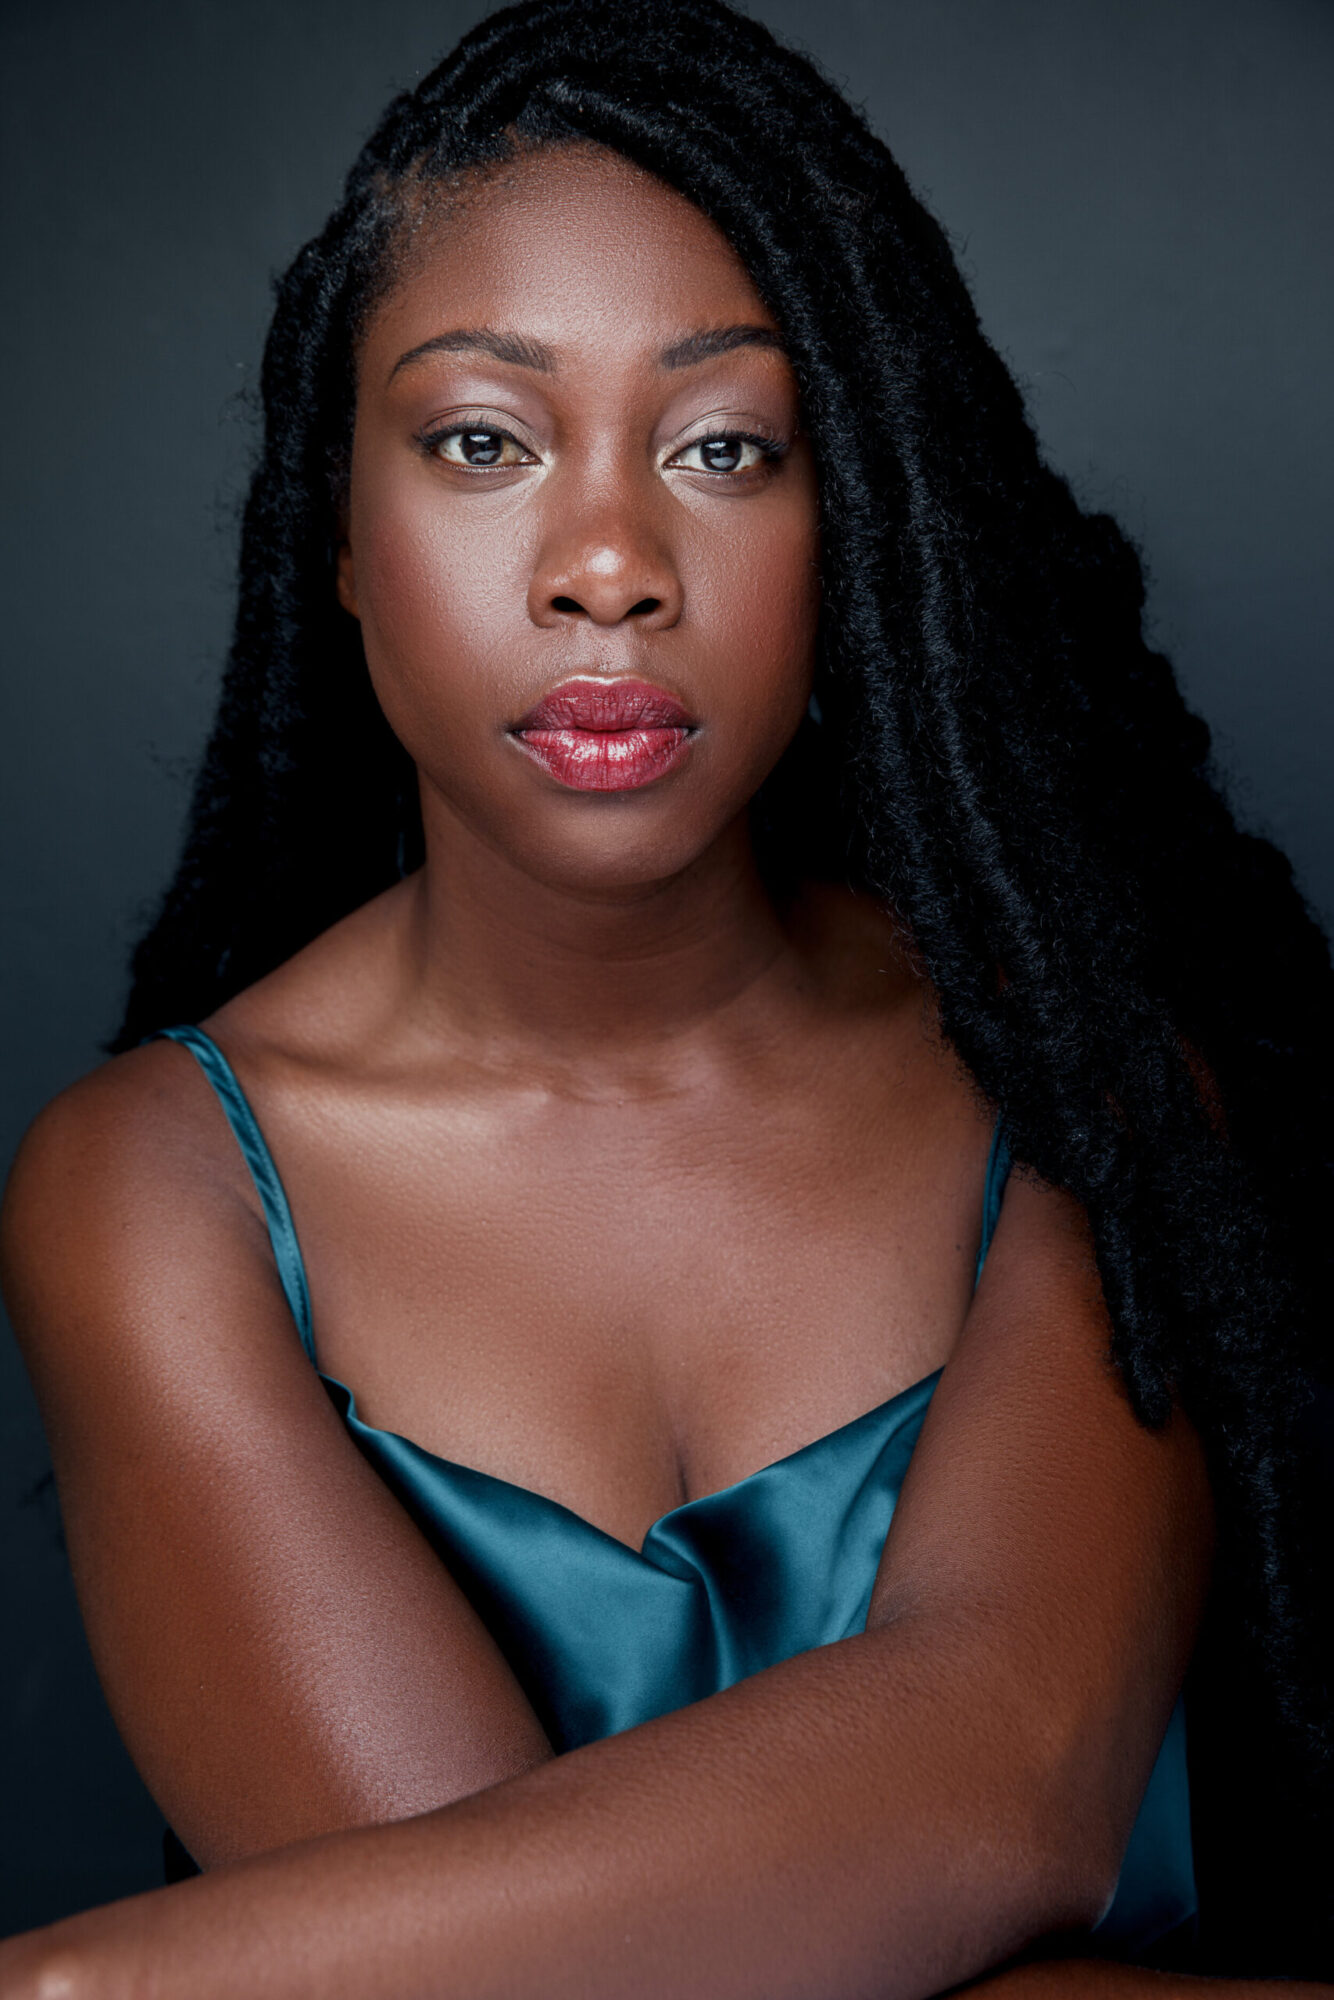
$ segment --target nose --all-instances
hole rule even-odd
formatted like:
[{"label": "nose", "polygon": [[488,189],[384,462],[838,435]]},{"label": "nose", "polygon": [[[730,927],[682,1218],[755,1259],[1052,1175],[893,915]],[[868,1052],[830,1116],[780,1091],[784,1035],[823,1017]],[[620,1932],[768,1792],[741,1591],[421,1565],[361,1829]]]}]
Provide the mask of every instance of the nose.
[{"label": "nose", "polygon": [[600,506],[591,514],[567,511],[544,541],[529,589],[529,613],[535,624],[546,628],[579,620],[607,627],[629,620],[646,629],[662,629],[674,624],[681,616],[683,592],[676,564],[648,520],[638,517],[632,502]]}]

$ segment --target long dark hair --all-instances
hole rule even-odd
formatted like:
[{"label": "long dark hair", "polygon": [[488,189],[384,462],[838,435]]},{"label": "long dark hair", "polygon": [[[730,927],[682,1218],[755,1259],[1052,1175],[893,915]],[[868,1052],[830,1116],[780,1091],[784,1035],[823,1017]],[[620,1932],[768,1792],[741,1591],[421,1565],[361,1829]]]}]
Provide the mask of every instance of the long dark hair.
[{"label": "long dark hair", "polygon": [[[594,142],[623,153],[685,194],[727,234],[784,330],[818,457],[825,609],[817,683],[830,788],[792,780],[774,794],[789,848],[818,847],[895,908],[935,988],[946,1036],[1008,1125],[1018,1157],[1088,1209],[1126,1388],[1142,1421],[1158,1425],[1179,1400],[1207,1440],[1223,1533],[1214,1686],[1277,1718],[1309,1770],[1324,1752],[1318,1651],[1301,1631],[1292,1425],[1306,1395],[1318,1307],[1329,1295],[1331,1083],[1328,952],[1279,851],[1236,827],[1209,767],[1209,734],[1142,633],[1143,585],[1136,553],[1109,516],[1086,513],[1041,457],[1014,382],[983,334],[943,231],[918,203],[885,147],[809,62],[715,0],[534,0],[489,18],[416,88],[395,100],[350,173],[341,206],[282,278],[263,366],[264,447],[245,511],[235,640],[177,874],[137,954],[120,1049],[161,1025],[202,1017],[421,859],[414,772],[372,697],[356,623],[337,606],[332,577],[351,432],[358,327],[393,274],[395,249],[432,186],[529,145]],[[1274,1792],[1271,1813],[1316,1834],[1296,1792]]]}]

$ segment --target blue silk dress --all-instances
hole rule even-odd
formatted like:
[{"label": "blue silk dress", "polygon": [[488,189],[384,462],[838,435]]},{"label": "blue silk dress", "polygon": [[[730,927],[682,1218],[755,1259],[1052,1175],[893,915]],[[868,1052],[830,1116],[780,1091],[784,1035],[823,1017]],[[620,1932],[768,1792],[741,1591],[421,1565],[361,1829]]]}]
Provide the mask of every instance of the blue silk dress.
[{"label": "blue silk dress", "polygon": [[[789,1656],[864,1630],[875,1575],[902,1482],[939,1376],[939,1370],[847,1424],[718,1492],[677,1505],[652,1525],[637,1553],[557,1502],[505,1479],[444,1459],[401,1436],[370,1427],[358,1416],[352,1391],[326,1375],[321,1377],[357,1446],[411,1513],[495,1637],[558,1751],[568,1750],[697,1701]],[[1178,1701],[1143,1798],[1113,1901],[1089,1945],[1111,1956],[1132,1959],[1192,1921],[1196,1909],[1183,1714]],[[288,1204],[274,1161],[236,1076],[218,1046],[197,1027],[177,1027],[163,1032],[192,1052],[217,1095],[255,1182],[285,1294],[305,1351],[316,1366],[308,1283]],[[978,1275],[994,1229],[1011,1161],[999,1127],[988,1162]]]}]

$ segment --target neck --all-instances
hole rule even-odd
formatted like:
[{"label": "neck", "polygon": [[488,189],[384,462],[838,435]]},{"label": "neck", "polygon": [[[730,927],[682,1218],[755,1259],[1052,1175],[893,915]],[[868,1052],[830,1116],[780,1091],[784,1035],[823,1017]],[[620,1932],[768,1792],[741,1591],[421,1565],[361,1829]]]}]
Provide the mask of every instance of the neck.
[{"label": "neck", "polygon": [[591,893],[539,881],[496,852],[452,816],[431,814],[428,819],[426,866],[405,885],[407,975],[422,1017],[456,1037],[494,1047],[499,1043],[565,1061],[633,1054],[701,1028],[775,969],[787,950],[787,938],[759,872],[744,814],[690,867],[661,881]]}]

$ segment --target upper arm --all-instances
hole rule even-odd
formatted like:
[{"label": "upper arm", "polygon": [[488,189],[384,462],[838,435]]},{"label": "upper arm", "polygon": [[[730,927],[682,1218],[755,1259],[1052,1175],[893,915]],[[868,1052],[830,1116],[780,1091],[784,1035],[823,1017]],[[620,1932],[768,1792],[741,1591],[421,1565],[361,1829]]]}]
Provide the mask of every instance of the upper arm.
[{"label": "upper arm", "polygon": [[1137,1421],[1109,1353],[1110,1329],[1085,1218],[1075,1202],[1024,1173],[1012,1176],[987,1262],[956,1353],[944,1371],[908,1473],[878,1574],[868,1627],[912,1621],[959,1651],[975,1697],[1016,1740],[1052,1787],[1052,1807],[1097,1856],[1103,1877],[1114,1875],[1184,1673],[1203,1607],[1212,1555],[1213,1512],[1200,1441],[1180,1411],[1158,1432]]},{"label": "upper arm", "polygon": [[6,1293],[47,1427],[80,1604],[110,1707],[151,1790],[196,1857],[212,1862],[336,1827],[417,1813],[512,1774],[547,1754],[538,1723],[491,1638],[435,1554],[347,1437],[296,1337],[268,1248],[266,1234],[219,1110],[185,1053],[160,1043],[116,1060],[50,1106],[24,1143],[5,1201],[3,1244]]}]

